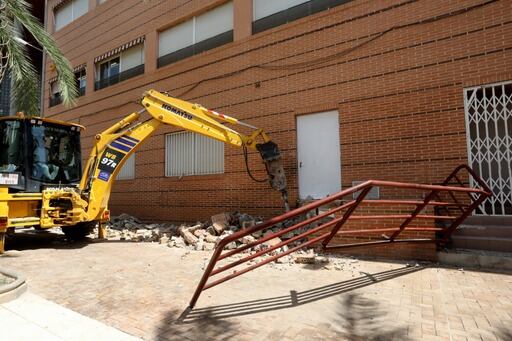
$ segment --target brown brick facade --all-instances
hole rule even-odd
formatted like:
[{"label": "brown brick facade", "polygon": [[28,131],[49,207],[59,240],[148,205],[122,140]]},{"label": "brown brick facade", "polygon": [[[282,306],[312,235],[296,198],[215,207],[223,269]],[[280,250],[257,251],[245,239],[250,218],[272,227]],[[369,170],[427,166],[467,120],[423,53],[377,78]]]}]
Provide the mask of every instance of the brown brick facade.
[{"label": "brown brick facade", "polygon": [[[44,112],[47,117],[74,121],[87,126],[83,141],[84,156],[89,153],[93,135],[138,108],[134,103],[146,89],[169,90],[172,95],[224,112],[268,131],[282,149],[292,202],[296,202],[298,189],[296,150],[296,115],[338,109],[340,120],[342,187],[347,188],[356,180],[376,179],[428,183],[440,181],[458,164],[467,162],[463,91],[464,87],[512,79],[512,1],[460,0],[357,0],[251,36],[252,5],[250,0],[235,0],[234,42],[157,69],[158,31],[223,2],[208,0],[169,0],[165,1],[109,0],[99,6],[92,0],[88,13],[53,35],[74,66],[87,62],[88,72],[87,93],[72,110],[59,106],[49,108],[47,99]],[[225,147],[225,173],[219,175],[191,176],[180,179],[165,177],[164,138],[173,128],[162,128],[137,151],[135,179],[115,183],[111,199],[113,214],[126,212],[148,220],[186,221],[204,219],[222,211],[238,211],[269,217],[281,211],[280,197],[265,185],[252,182],[245,172],[241,150]],[[145,74],[98,91],[94,91],[93,58],[124,43],[145,35]],[[259,178],[265,175],[257,154],[250,154],[251,166]],[[408,257],[413,249],[401,245],[394,254]],[[468,11],[463,10],[479,4],[484,4]],[[302,68],[292,65],[307,62]],[[268,65],[281,67],[269,70]]]}]

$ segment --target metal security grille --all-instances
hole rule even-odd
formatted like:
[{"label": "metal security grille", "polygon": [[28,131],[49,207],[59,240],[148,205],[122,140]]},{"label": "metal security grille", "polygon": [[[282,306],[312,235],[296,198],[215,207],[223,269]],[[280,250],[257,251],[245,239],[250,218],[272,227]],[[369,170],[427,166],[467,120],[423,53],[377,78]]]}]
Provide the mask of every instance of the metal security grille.
[{"label": "metal security grille", "polygon": [[465,104],[468,160],[470,165],[492,190],[493,196],[485,201],[475,213],[485,215],[512,215],[512,81],[498,84],[488,85],[465,89]]},{"label": "metal security grille", "polygon": [[133,153],[125,162],[123,166],[117,176],[117,180],[123,180],[134,179],[135,177],[135,153]]},{"label": "metal security grille", "polygon": [[175,176],[194,175],[224,173],[224,143],[190,132],[179,132],[166,135],[166,176]]}]

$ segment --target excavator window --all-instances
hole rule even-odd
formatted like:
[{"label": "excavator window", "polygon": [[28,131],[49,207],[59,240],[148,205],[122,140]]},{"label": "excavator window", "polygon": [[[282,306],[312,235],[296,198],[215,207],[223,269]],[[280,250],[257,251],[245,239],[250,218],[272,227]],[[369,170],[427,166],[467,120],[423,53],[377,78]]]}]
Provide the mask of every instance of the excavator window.
[{"label": "excavator window", "polygon": [[22,172],[24,163],[23,160],[23,131],[21,121],[8,121],[0,121],[0,172]]},{"label": "excavator window", "polygon": [[79,134],[66,127],[47,125],[32,125],[30,129],[32,138],[33,156],[32,177],[37,180],[48,183],[61,183],[68,184],[80,180],[81,172],[81,168]]}]

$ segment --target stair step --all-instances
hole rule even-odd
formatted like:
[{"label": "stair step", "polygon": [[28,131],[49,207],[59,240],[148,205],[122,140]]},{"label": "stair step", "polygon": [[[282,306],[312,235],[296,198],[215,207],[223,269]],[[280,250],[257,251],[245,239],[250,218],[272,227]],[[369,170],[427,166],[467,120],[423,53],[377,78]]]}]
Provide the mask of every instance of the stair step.
[{"label": "stair step", "polygon": [[467,267],[474,268],[497,269],[499,271],[508,270],[512,270],[512,253],[491,252],[487,251],[458,249],[454,249],[456,250],[441,251],[437,253],[440,263],[465,268]]},{"label": "stair step", "polygon": [[490,236],[500,238],[512,238],[512,226],[490,225],[469,225],[465,224],[458,227],[452,236],[464,236],[485,237]]},{"label": "stair step", "polygon": [[452,235],[453,247],[458,248],[466,249],[485,250],[501,252],[512,252],[512,238],[503,238],[491,236],[468,236]]}]

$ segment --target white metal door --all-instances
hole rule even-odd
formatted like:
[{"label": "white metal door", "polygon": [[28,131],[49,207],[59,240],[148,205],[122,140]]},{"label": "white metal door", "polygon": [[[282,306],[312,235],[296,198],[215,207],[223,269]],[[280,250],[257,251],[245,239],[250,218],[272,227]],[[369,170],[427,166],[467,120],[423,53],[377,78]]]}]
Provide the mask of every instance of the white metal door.
[{"label": "white metal door", "polygon": [[477,213],[487,215],[512,215],[512,82],[503,83],[476,87],[465,90],[465,104],[468,157],[469,164],[492,190],[493,196],[483,203]]},{"label": "white metal door", "polygon": [[302,200],[309,196],[315,199],[323,198],[328,195],[333,194],[341,190],[341,173],[340,156],[339,123],[338,112],[332,111],[322,113],[303,115],[297,117],[297,137],[299,181],[299,195]]}]

